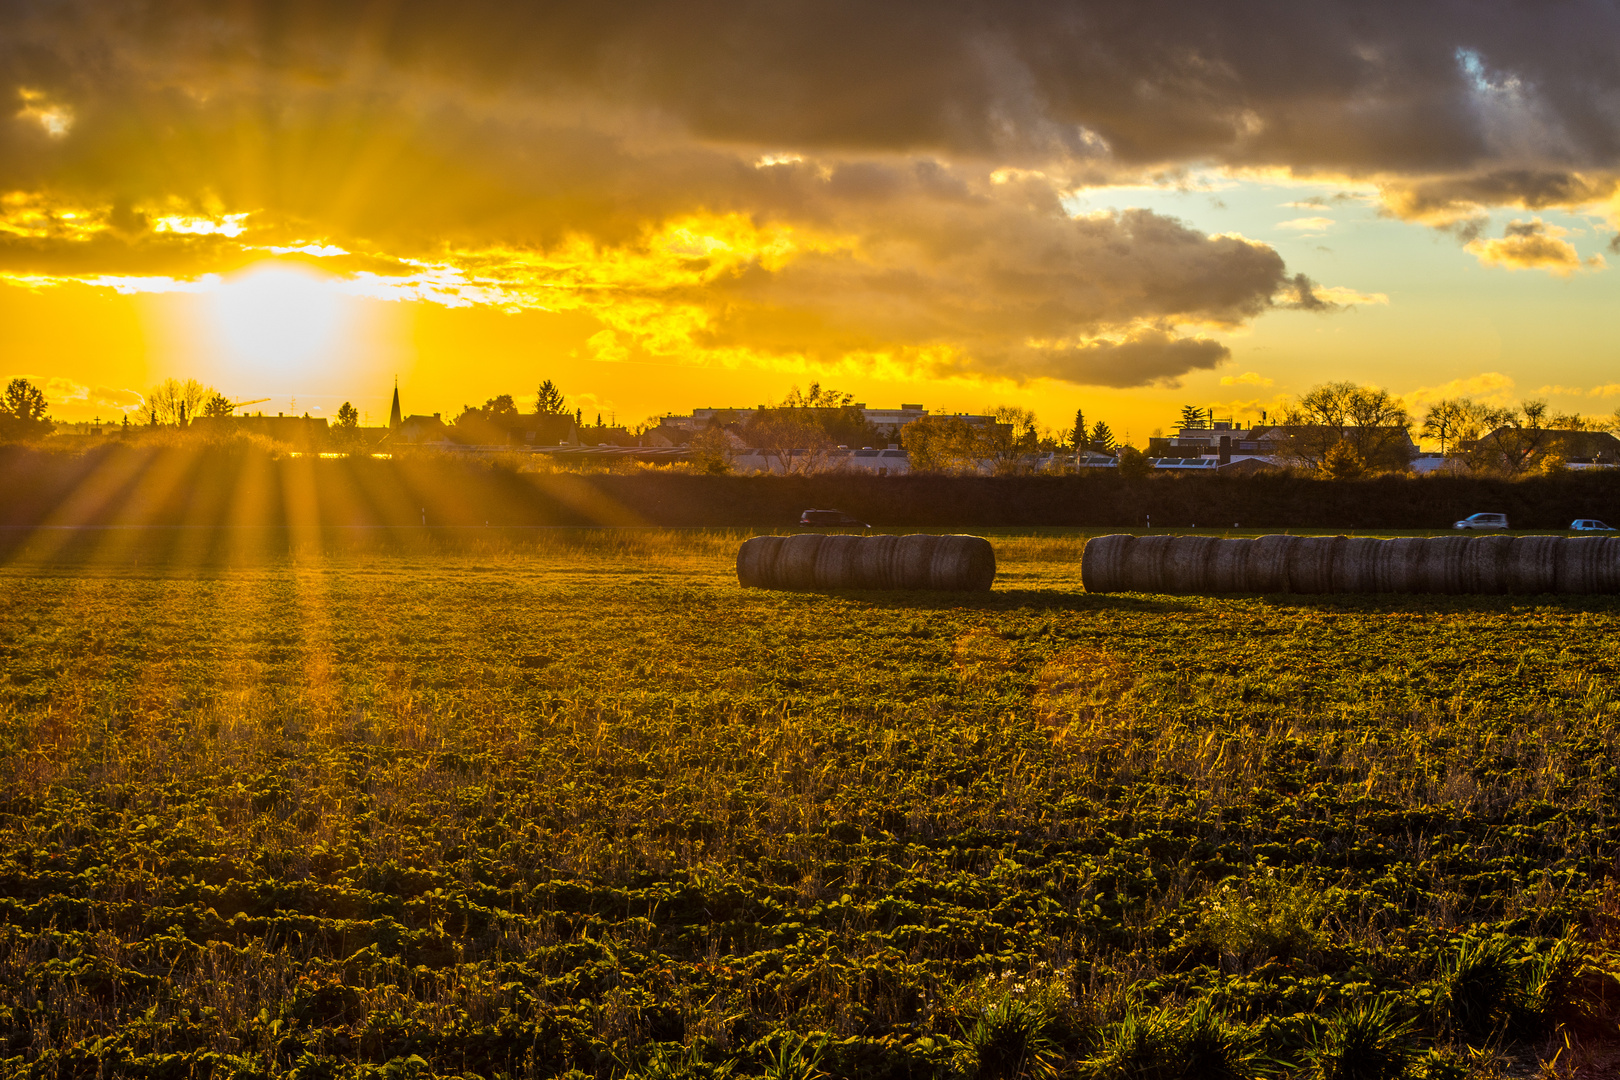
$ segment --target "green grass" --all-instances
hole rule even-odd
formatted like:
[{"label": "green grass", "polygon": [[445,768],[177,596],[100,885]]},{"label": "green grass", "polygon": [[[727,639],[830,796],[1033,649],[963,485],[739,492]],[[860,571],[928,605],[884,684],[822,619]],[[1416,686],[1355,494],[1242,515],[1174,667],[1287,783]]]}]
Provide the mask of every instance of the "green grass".
[{"label": "green grass", "polygon": [[1001,570],[992,595],[794,594],[737,589],[734,531],[464,531],[383,540],[301,536],[287,555],[236,540],[133,533],[23,550],[0,573],[0,1050],[9,1073],[58,1076],[639,1075],[1144,1075],[1218,1057],[1232,1074],[1359,1075],[1349,1054],[1438,1076],[1533,1053],[1559,1032],[1592,1042],[1612,938],[1620,795],[1620,603],[1614,598],[1084,596],[1079,585],[1080,536],[1047,530],[995,537]]}]

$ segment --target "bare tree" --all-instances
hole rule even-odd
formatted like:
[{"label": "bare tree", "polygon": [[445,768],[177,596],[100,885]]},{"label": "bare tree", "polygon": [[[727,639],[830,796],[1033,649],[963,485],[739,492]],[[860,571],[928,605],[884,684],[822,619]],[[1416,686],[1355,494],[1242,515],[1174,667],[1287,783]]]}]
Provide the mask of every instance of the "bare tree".
[{"label": "bare tree", "polygon": [[813,412],[799,408],[771,409],[749,426],[749,439],[774,466],[785,473],[808,473],[817,471],[824,467],[835,444]]},{"label": "bare tree", "polygon": [[854,400],[853,394],[843,393],[830,389],[823,390],[819,383],[811,383],[807,391],[801,392],[797,386],[793,387],[782,403],[781,408],[844,408],[850,406]]},{"label": "bare tree", "polygon": [[690,463],[701,472],[713,474],[726,474],[732,472],[736,446],[736,439],[720,425],[712,424],[695,434],[688,446]]},{"label": "bare tree", "polygon": [[952,416],[924,417],[907,425],[901,431],[902,442],[908,454],[910,469],[915,472],[934,472],[964,474],[978,472],[983,451],[979,431],[960,417]]},{"label": "bare tree", "polygon": [[1467,456],[1470,467],[1476,470],[1514,476],[1536,471],[1550,455],[1561,451],[1561,444],[1556,431],[1546,426],[1547,406],[1545,401],[1533,400],[1522,403],[1517,410],[1509,409],[1500,410],[1490,417],[1490,428],[1468,446]]},{"label": "bare tree", "polygon": [[155,423],[172,424],[183,426],[199,415],[203,403],[219,395],[214,389],[193,379],[179,380],[169,378],[151,388],[147,394],[147,408]]},{"label": "bare tree", "polygon": [[997,473],[1007,473],[1021,471],[1028,457],[1038,451],[1040,441],[1035,412],[1021,407],[1004,405],[989,410],[995,425],[978,430],[981,457],[988,459]]},{"label": "bare tree", "polygon": [[1368,472],[1398,471],[1409,467],[1412,447],[1409,434],[1413,422],[1397,399],[1381,388],[1338,382],[1315,387],[1284,412],[1283,423],[1288,437],[1280,454],[1312,469],[1321,467],[1329,451],[1339,442],[1347,442]]},{"label": "bare tree", "polygon": [[1442,454],[1478,439],[1489,429],[1500,424],[1511,411],[1498,409],[1466,397],[1438,401],[1429,409],[1420,432],[1426,437],[1440,441]]}]

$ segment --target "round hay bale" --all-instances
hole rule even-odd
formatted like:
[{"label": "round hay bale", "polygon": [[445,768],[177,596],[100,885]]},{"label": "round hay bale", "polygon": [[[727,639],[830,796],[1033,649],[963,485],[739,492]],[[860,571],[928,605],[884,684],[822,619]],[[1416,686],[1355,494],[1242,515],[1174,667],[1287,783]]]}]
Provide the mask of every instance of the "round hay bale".
[{"label": "round hay bale", "polygon": [[1175,593],[1201,593],[1210,591],[1208,564],[1218,542],[1214,537],[1182,536],[1175,538],[1162,562],[1164,591]]},{"label": "round hay bale", "polygon": [[927,534],[909,534],[899,538],[891,565],[891,588],[924,591],[932,586],[931,573],[933,553],[940,540],[938,536]]},{"label": "round hay bale", "polygon": [[1245,591],[1245,567],[1251,543],[1249,539],[1235,538],[1224,538],[1216,541],[1212,548],[1206,564],[1206,573],[1209,591],[1213,593],[1233,593]]},{"label": "round hay bale", "polygon": [[966,535],[941,536],[932,557],[930,569],[931,588],[942,591],[989,591],[995,575],[995,557],[991,542],[981,537]]},{"label": "round hay bale", "polygon": [[1563,538],[1555,550],[1554,571],[1554,591],[1561,594],[1598,594],[1604,553],[1607,538],[1597,537]]},{"label": "round hay bale", "polygon": [[1552,592],[1555,586],[1555,563],[1557,546],[1563,542],[1563,538],[1554,536],[1512,536],[1506,555],[1501,562],[1506,592],[1522,595],[1538,595]]},{"label": "round hay bale", "polygon": [[1284,534],[1271,534],[1251,539],[1245,567],[1243,591],[1257,593],[1275,593],[1286,592],[1289,587],[1288,569],[1290,553],[1300,538]]},{"label": "round hay bale", "polygon": [[1165,591],[1164,563],[1178,537],[1167,534],[1138,537],[1127,553],[1123,570],[1125,591],[1160,593]]},{"label": "round hay bale", "polygon": [[779,536],[757,536],[744,541],[739,547],[736,563],[739,585],[748,588],[768,588],[773,586],[774,563],[784,538]]},{"label": "round hay bale", "polygon": [[1508,592],[1503,564],[1513,539],[1507,536],[1494,535],[1470,539],[1464,550],[1462,560],[1463,592],[1492,595]]},{"label": "round hay bale", "polygon": [[1620,537],[1601,538],[1603,544],[1598,555],[1594,578],[1595,592],[1602,594],[1620,593]]},{"label": "round hay bale", "polygon": [[1385,541],[1381,538],[1363,537],[1345,538],[1334,552],[1332,567],[1332,592],[1339,594],[1361,594],[1378,592],[1376,570],[1379,553]]},{"label": "round hay bale", "polygon": [[1136,538],[1128,534],[1110,534],[1088,539],[1083,547],[1081,567],[1082,585],[1087,593],[1106,593],[1122,591],[1124,587],[1124,561]]},{"label": "round hay bale", "polygon": [[1340,536],[1312,536],[1299,538],[1287,558],[1288,592],[1305,595],[1326,594],[1333,592],[1333,570],[1336,553],[1346,538]]},{"label": "round hay bale", "polygon": [[893,535],[876,535],[856,538],[861,541],[856,558],[856,579],[858,583],[855,587],[873,590],[888,590],[894,588],[891,565],[900,538]]},{"label": "round hay bale", "polygon": [[1416,564],[1413,591],[1431,594],[1457,594],[1465,591],[1464,566],[1464,553],[1471,540],[1461,536],[1423,538]]},{"label": "round hay bale", "polygon": [[857,535],[836,534],[825,537],[818,551],[813,572],[816,587],[820,589],[849,589],[858,587],[857,561],[863,538]]},{"label": "round hay bale", "polygon": [[785,538],[775,564],[775,584],[776,588],[805,590],[814,588],[816,584],[815,573],[816,558],[826,537],[819,534],[799,534]]},{"label": "round hay bale", "polygon": [[1406,594],[1418,591],[1417,565],[1422,553],[1422,538],[1399,537],[1385,540],[1377,551],[1374,572],[1376,591],[1380,593]]},{"label": "round hay bale", "polygon": [[757,536],[744,541],[738,551],[736,565],[739,585],[746,588],[769,588],[774,586],[774,565],[778,554],[785,538],[778,536]]}]

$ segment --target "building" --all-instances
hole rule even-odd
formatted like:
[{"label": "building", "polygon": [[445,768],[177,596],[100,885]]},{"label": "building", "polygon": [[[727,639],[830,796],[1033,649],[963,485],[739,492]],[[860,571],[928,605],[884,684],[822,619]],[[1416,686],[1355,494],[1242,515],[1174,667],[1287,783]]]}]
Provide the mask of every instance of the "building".
[{"label": "building", "polygon": [[1174,436],[1150,438],[1147,454],[1161,468],[1204,467],[1198,463],[1205,460],[1222,469],[1250,461],[1244,470],[1300,464],[1314,466],[1334,444],[1343,440],[1355,448],[1363,459],[1376,468],[1405,469],[1422,457],[1407,428],[1398,425],[1370,428],[1261,424],[1246,429],[1228,420],[1181,428]]},{"label": "building", "polygon": [[1172,437],[1151,437],[1146,452],[1157,468],[1178,468],[1205,467],[1206,463],[1220,468],[1251,460],[1258,460],[1262,465],[1276,467],[1279,450],[1279,429],[1274,426],[1241,427],[1229,420],[1214,421],[1207,426],[1183,427]]},{"label": "building", "polygon": [[[772,406],[760,405],[754,407],[696,408],[689,414],[669,414],[660,418],[658,429],[662,437],[674,444],[681,441],[679,433],[693,433],[715,424],[724,427],[745,426],[758,414],[773,410]],[[850,408],[861,410],[866,422],[895,436],[904,426],[930,416],[930,411],[920,404],[904,403],[894,409],[871,409],[864,403],[856,402]],[[995,423],[994,417],[968,414],[952,414],[972,425],[986,425]],[[827,412],[842,411],[828,408]]]},{"label": "building", "polygon": [[434,413],[430,415],[407,415],[394,424],[391,416],[392,431],[390,441],[415,445],[449,443],[449,427],[443,423],[440,413]]},{"label": "building", "polygon": [[1460,444],[1457,455],[1473,466],[1512,474],[1543,467],[1548,458],[1562,459],[1566,468],[1580,470],[1620,468],[1620,439],[1608,432],[1600,431],[1502,426],[1478,439]]}]

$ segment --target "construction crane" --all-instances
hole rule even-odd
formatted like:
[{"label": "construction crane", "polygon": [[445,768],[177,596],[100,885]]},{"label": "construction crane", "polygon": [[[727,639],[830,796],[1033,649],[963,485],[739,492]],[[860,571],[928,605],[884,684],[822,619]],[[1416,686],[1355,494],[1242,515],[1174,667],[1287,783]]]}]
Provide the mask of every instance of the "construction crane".
[{"label": "construction crane", "polygon": [[263,398],[228,403],[231,412],[238,408],[270,401],[270,398]]}]

